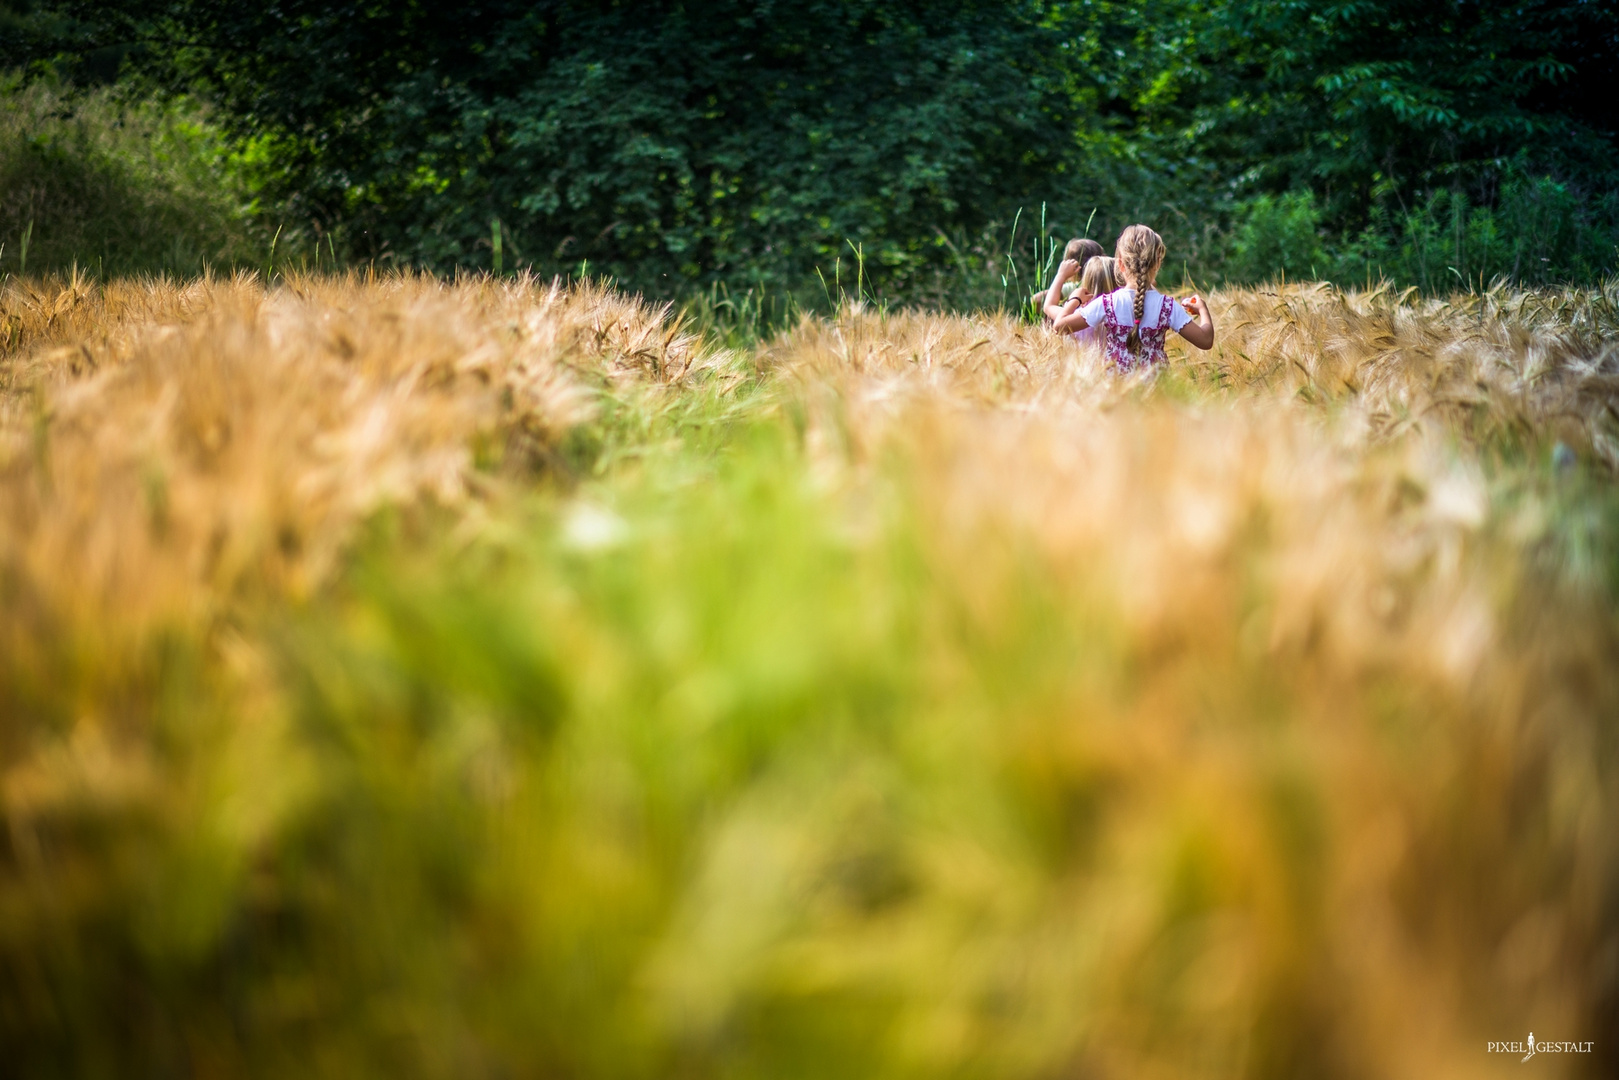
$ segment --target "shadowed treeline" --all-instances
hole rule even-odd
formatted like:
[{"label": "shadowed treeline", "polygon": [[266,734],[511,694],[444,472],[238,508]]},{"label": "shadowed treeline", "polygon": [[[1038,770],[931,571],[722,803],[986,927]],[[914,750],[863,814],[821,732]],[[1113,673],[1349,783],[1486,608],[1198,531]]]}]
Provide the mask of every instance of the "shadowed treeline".
[{"label": "shadowed treeline", "polygon": [[0,270],[21,273],[19,239],[37,218],[35,273],[105,263],[121,272],[363,267],[607,277],[645,295],[686,300],[716,288],[816,302],[841,267],[892,303],[1008,308],[1003,275],[1025,290],[1048,280],[1028,244],[1088,235],[1108,246],[1126,225],[1144,221],[1172,238],[1169,269],[1209,285],[1322,279],[1366,288],[1383,279],[1438,295],[1504,281],[1515,286],[1594,285],[1614,272],[1619,232],[1619,155],[1605,91],[1619,76],[1619,14],[1582,0],[1523,0],[1515,5],[1377,0],[1323,6],[1271,0],[911,0],[689,0],[678,4],[620,5],[570,0],[487,0],[471,7],[308,0],[289,5],[222,5],[212,0],[0,0],[0,106],[20,116],[0,132]]}]

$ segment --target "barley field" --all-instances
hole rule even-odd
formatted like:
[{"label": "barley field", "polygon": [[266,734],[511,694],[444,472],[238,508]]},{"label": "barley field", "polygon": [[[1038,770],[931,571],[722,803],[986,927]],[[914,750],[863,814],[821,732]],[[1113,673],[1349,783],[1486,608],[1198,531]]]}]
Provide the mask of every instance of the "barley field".
[{"label": "barley field", "polygon": [[[1003,315],[953,316],[848,305],[768,337],[728,334],[597,284],[353,275],[165,281],[9,280],[0,299],[0,1046],[12,1075],[272,1077],[1314,1077],[1611,1076],[1619,1053],[1619,287],[1420,296],[1299,284],[1211,294],[1218,344],[1148,380],[1114,378],[1092,353]],[[1487,1053],[1532,1031],[1541,1040],[1594,1040],[1592,1053]]]}]

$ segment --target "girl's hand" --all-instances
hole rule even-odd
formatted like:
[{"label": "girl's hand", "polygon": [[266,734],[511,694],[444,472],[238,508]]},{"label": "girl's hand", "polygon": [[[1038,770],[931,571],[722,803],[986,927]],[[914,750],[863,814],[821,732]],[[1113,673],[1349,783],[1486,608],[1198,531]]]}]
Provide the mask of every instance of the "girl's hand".
[{"label": "girl's hand", "polygon": [[1195,317],[1196,321],[1184,324],[1178,332],[1189,343],[1202,350],[1208,350],[1213,347],[1215,338],[1215,328],[1211,311],[1199,296],[1193,295],[1183,302],[1182,307]]},{"label": "girl's hand", "polygon": [[1083,304],[1082,297],[1077,293],[1065,303],[1063,309],[1063,314],[1066,315],[1071,313]]},{"label": "girl's hand", "polygon": [[1060,265],[1058,275],[1059,282],[1066,282],[1078,274],[1081,268],[1078,260],[1070,259],[1064,259]]}]

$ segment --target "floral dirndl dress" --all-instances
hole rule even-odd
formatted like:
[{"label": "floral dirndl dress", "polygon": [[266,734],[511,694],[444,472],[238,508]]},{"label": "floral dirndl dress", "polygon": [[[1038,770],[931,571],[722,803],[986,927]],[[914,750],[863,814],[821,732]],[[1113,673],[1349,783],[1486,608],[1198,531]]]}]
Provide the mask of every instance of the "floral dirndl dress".
[{"label": "floral dirndl dress", "polygon": [[1113,306],[1114,293],[1103,297],[1103,346],[1105,355],[1121,373],[1154,368],[1167,362],[1166,344],[1174,302],[1169,296],[1162,294],[1159,312],[1155,324],[1141,326],[1139,354],[1132,354],[1127,344],[1132,326],[1121,323]]}]

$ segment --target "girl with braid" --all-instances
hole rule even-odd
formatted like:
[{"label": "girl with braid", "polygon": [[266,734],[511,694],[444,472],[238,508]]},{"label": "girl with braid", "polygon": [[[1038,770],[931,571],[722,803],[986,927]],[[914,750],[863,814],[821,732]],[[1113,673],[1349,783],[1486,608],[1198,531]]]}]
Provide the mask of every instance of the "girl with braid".
[{"label": "girl with braid", "polygon": [[1074,332],[1093,325],[1099,329],[1106,357],[1122,372],[1153,368],[1167,361],[1165,343],[1170,330],[1179,333],[1187,342],[1206,351],[1214,343],[1214,326],[1211,312],[1197,295],[1182,304],[1153,288],[1167,252],[1163,239],[1148,226],[1137,224],[1124,229],[1116,246],[1115,267],[1124,287],[1095,298],[1054,322],[1056,329]]}]

